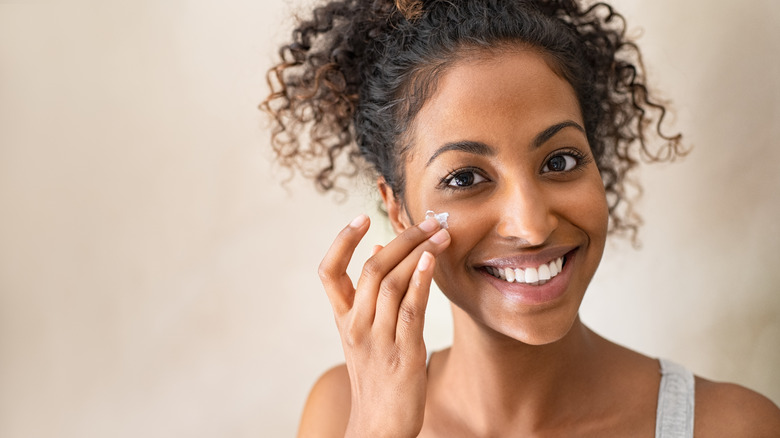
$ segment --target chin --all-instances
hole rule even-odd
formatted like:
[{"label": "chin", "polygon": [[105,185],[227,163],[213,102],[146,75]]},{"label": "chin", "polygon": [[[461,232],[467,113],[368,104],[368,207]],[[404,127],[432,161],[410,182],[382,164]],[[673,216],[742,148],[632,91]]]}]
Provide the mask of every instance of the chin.
[{"label": "chin", "polygon": [[448,297],[457,311],[456,318],[466,318],[472,322],[485,334],[499,338],[503,341],[515,341],[527,345],[540,346],[553,344],[562,340],[570,333],[575,324],[579,320],[578,315],[579,300],[573,300],[558,306],[541,311],[528,313],[513,311],[484,308],[479,310],[463,308],[457,301],[457,297]]},{"label": "chin", "polygon": [[565,315],[546,315],[520,316],[516,320],[501,324],[493,324],[493,327],[488,327],[497,333],[508,338],[527,345],[540,346],[553,344],[562,340],[571,332],[573,326],[578,319],[576,312],[573,316]]},{"label": "chin", "polygon": [[568,323],[558,324],[544,324],[543,326],[533,325],[530,327],[522,327],[507,333],[505,335],[517,341],[527,345],[540,346],[553,344],[560,341],[569,334],[576,318]]}]

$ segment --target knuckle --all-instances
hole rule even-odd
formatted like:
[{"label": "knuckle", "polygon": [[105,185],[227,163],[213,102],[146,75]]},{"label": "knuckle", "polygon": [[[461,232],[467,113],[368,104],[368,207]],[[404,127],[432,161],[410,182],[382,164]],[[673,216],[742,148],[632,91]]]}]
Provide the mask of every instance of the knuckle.
[{"label": "knuckle", "polygon": [[346,327],[342,335],[344,343],[351,348],[359,347],[363,342],[365,334],[365,331],[353,324]]},{"label": "knuckle", "polygon": [[399,292],[398,283],[395,279],[391,277],[387,277],[380,283],[379,292],[380,296],[384,298],[392,298],[396,296]]},{"label": "knuckle", "polygon": [[369,277],[375,277],[381,275],[383,270],[382,263],[375,257],[371,257],[365,262],[363,269],[365,275]]},{"label": "knuckle", "polygon": [[399,348],[393,348],[388,354],[386,358],[387,364],[390,369],[396,369],[400,368],[403,364],[404,360],[402,352]]},{"label": "knuckle", "polygon": [[332,265],[327,259],[323,259],[318,267],[318,275],[320,279],[324,282],[330,281],[333,277],[332,270]]},{"label": "knuckle", "polygon": [[419,318],[420,314],[420,309],[416,306],[412,304],[408,303],[402,303],[399,308],[399,320],[406,324],[410,324],[414,322]]}]

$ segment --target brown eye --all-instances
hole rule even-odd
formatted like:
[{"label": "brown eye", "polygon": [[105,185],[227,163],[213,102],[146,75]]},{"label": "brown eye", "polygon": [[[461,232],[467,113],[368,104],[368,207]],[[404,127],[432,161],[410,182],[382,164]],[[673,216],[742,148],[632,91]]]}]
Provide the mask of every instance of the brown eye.
[{"label": "brown eye", "polygon": [[576,158],[571,155],[567,154],[563,154],[561,155],[557,155],[550,158],[547,163],[542,170],[545,172],[561,172],[568,171],[573,169],[577,166],[578,162]]},{"label": "brown eye", "polygon": [[455,185],[460,187],[469,186],[473,184],[475,178],[473,172],[463,172],[453,177],[449,185]]},{"label": "brown eye", "polygon": [[487,180],[487,179],[478,173],[472,170],[460,170],[453,173],[443,181],[448,188],[466,188]]}]

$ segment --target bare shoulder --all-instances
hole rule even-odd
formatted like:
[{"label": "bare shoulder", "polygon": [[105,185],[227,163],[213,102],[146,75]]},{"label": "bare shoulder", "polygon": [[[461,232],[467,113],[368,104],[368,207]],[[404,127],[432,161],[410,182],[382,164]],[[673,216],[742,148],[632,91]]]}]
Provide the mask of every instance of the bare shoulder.
[{"label": "bare shoulder", "polygon": [[310,392],[304,408],[299,427],[298,438],[313,437],[343,437],[346,430],[350,412],[351,399],[350,386],[350,381],[346,365],[342,364],[327,371],[317,380]]},{"label": "bare shoulder", "polygon": [[696,389],[695,408],[696,412],[694,428],[697,436],[715,437],[724,436],[776,437],[780,436],[780,408],[766,397],[756,392],[736,384],[715,382],[696,377]]}]

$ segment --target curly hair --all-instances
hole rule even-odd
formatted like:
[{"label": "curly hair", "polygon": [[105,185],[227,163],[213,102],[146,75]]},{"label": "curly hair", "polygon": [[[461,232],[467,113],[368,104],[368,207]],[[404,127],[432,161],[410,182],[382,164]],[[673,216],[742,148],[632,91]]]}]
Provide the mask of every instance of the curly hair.
[{"label": "curly hair", "polygon": [[[680,146],[681,134],[665,135],[660,127],[668,109],[648,91],[639,47],[626,36],[626,20],[609,5],[601,2],[585,8],[576,0],[332,0],[314,9],[312,18],[300,21],[292,33],[292,42],[280,48],[280,62],[269,70],[267,78],[272,92],[260,106],[273,116],[272,144],[279,164],[312,178],[322,192],[338,188],[338,179],[356,175],[367,167],[383,177],[398,198],[404,195],[403,158],[409,146],[404,134],[447,68],[470,52],[507,50],[519,44],[538,50],[575,91],[583,117],[588,140],[603,181],[608,200],[611,232],[635,234],[642,220],[633,210],[632,188],[640,189],[627,175],[642,161],[651,162],[669,161],[686,153]],[[660,145],[651,149],[649,136],[658,137]]]}]

